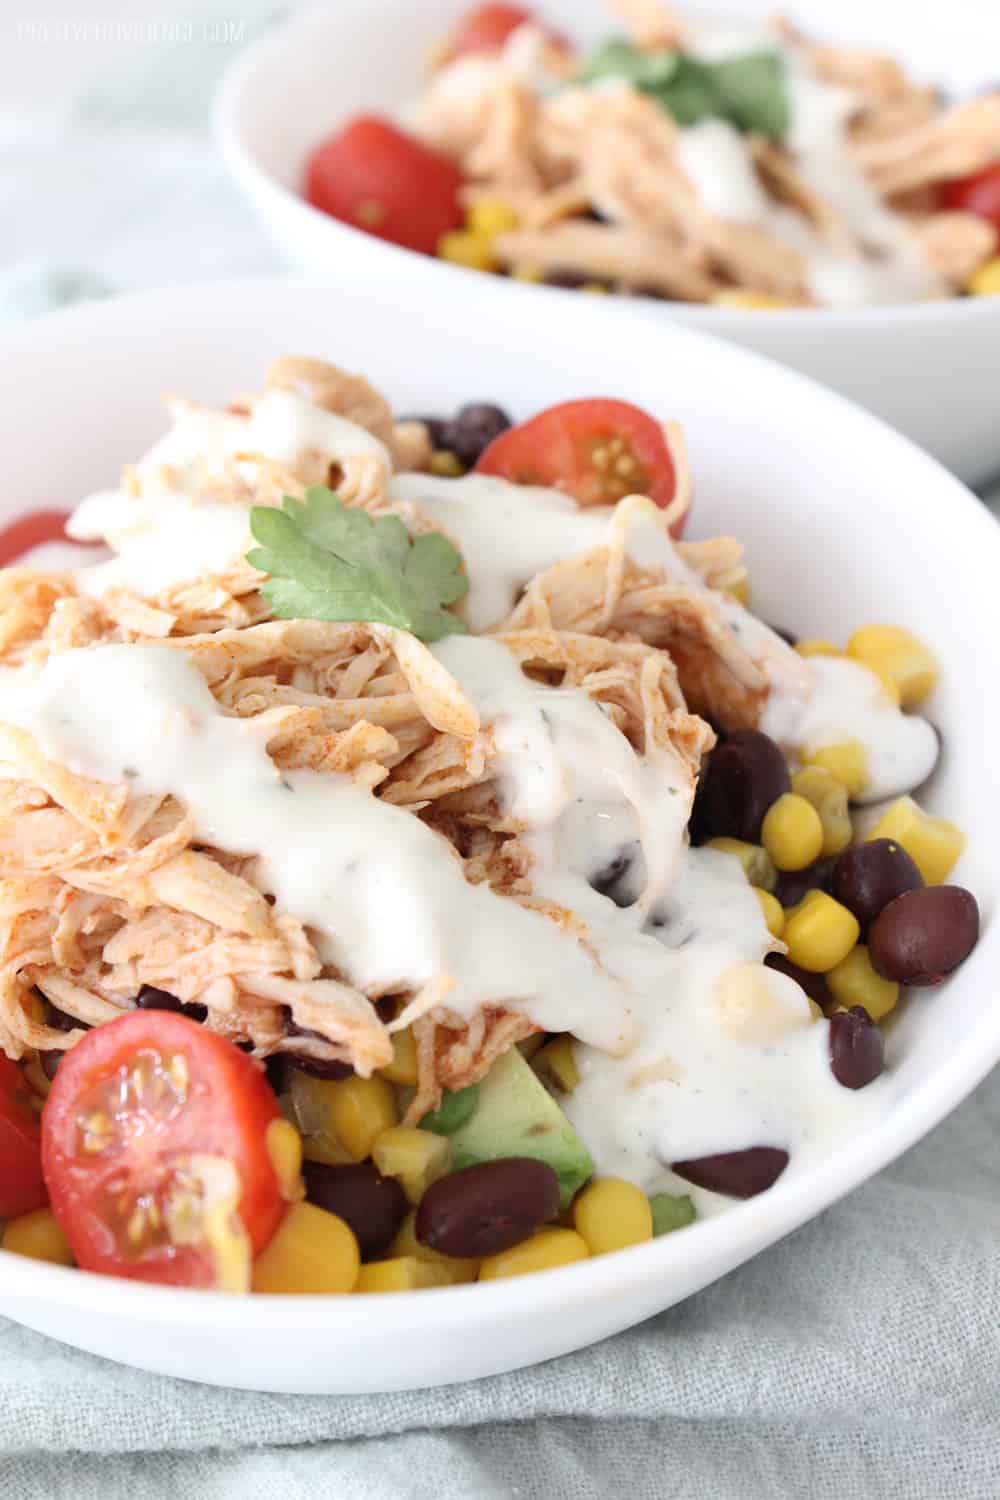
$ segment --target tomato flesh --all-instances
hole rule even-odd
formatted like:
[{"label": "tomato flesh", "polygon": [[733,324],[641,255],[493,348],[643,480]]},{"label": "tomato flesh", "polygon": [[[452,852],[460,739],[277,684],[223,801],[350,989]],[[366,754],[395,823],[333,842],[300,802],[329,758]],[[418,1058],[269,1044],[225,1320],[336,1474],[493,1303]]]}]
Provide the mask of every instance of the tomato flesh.
[{"label": "tomato flesh", "polygon": [[391,122],[372,116],[359,116],[320,144],[307,160],[304,195],[312,205],[341,221],[406,248],[433,256],[441,235],[458,227],[464,216],[458,196],[464,179],[449,159],[396,128]]},{"label": "tomato flesh", "polygon": [[69,516],[68,512],[56,510],[39,510],[20,517],[0,529],[0,567],[9,566],[34,548],[48,542],[70,543],[83,547],[102,544],[79,543],[65,534],[65,524]]},{"label": "tomato flesh", "polygon": [[177,1013],[138,1010],[91,1030],[63,1059],[45,1103],[42,1122],[42,1162],[52,1206],[81,1268],[127,1278],[189,1286],[241,1289],[248,1283],[249,1259],[266,1245],[280,1222],[285,1206],[267,1145],[267,1128],[280,1112],[260,1065],[227,1041]]},{"label": "tomato flesh", "polygon": [[950,210],[971,213],[989,222],[1000,232],[1000,162],[980,172],[959,180],[948,183],[943,190],[944,206]]},{"label": "tomato flesh", "polygon": [[519,27],[534,20],[530,11],[517,6],[500,3],[488,3],[471,9],[462,16],[449,40],[448,55],[452,58],[468,54],[500,51],[511,34]]},{"label": "tomato flesh", "polygon": [[[475,466],[478,472],[495,475],[516,483],[551,486],[569,493],[583,506],[612,505],[628,494],[645,493],[661,508],[667,508],[675,492],[676,476],[667,441],[659,424],[639,407],[605,397],[566,402],[547,409],[533,418],[500,434],[486,449]],[[671,530],[679,536],[683,518]]]},{"label": "tomato flesh", "polygon": [[21,1070],[0,1052],[0,1219],[17,1217],[41,1207],[48,1201],[42,1170],[40,1126],[31,1091]]}]

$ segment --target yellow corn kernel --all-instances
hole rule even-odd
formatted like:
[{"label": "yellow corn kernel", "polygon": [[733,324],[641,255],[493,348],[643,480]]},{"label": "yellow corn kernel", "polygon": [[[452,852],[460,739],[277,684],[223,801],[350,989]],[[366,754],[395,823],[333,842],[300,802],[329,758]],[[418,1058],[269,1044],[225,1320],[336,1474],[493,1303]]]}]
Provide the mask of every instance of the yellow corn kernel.
[{"label": "yellow corn kernel", "polygon": [[830,773],[845,789],[849,798],[856,798],[863,793],[868,779],[867,758],[865,747],[855,740],[851,739],[819,747],[802,755],[803,764],[808,767],[818,767]]},{"label": "yellow corn kernel", "polygon": [[328,1083],[328,1087],[333,1091],[330,1108],[334,1134],[354,1160],[360,1161],[370,1156],[375,1142],[384,1132],[397,1124],[398,1116],[396,1098],[393,1088],[384,1078],[374,1075],[366,1079],[356,1076]]},{"label": "yellow corn kernel", "polygon": [[898,842],[915,862],[926,884],[931,885],[942,883],[948,876],[964,849],[966,838],[961,829],[949,821],[926,814],[911,797],[903,796],[893,802],[867,834],[866,841],[887,838]]},{"label": "yellow corn kernel", "polygon": [[819,656],[839,657],[843,654],[839,647],[829,640],[822,638],[807,638],[797,642],[794,648],[803,657]]},{"label": "yellow corn kernel", "polygon": [[270,1157],[282,1196],[286,1201],[295,1202],[304,1196],[302,1173],[303,1148],[301,1136],[293,1124],[283,1118],[276,1118],[268,1125],[265,1137],[266,1148]]},{"label": "yellow corn kernel", "polygon": [[912,708],[924,700],[935,686],[940,673],[937,660],[927,646],[910,631],[897,626],[872,624],[861,628],[853,633],[847,644],[848,654],[873,670],[881,669],[894,684],[898,699],[904,708]]},{"label": "yellow corn kernel", "polygon": [[858,940],[860,929],[856,918],[847,908],[823,891],[811,890],[799,904],[787,913],[783,937],[792,962],[811,972],[828,972],[844,959]]},{"label": "yellow corn kernel", "polygon": [[574,1042],[572,1036],[567,1033],[556,1037],[538,1052],[532,1063],[535,1072],[551,1082],[564,1093],[572,1093],[580,1081],[574,1053]]},{"label": "yellow corn kernel", "polygon": [[73,1258],[67,1239],[51,1210],[46,1207],[23,1215],[8,1222],[0,1239],[0,1247],[15,1254],[60,1265],[72,1266]]},{"label": "yellow corn kernel", "polygon": [[726,591],[734,600],[745,608],[749,609],[751,602],[751,590],[749,577],[745,576],[736,583],[730,586]]},{"label": "yellow corn kernel", "polygon": [[770,855],[761,846],[728,837],[717,837],[707,841],[706,846],[734,856],[739,859],[749,883],[766,891],[774,890],[777,880],[777,873]]},{"label": "yellow corn kernel", "polygon": [[758,899],[767,928],[773,937],[781,938],[784,926],[785,916],[783,909],[775,896],[771,893],[759,887],[754,887],[754,892]]},{"label": "yellow corn kernel", "polygon": [[299,1294],[334,1294],[351,1292],[357,1281],[360,1265],[358,1244],[353,1232],[340,1217],[303,1200],[290,1206],[275,1234],[253,1264],[251,1280],[252,1291],[260,1293]]},{"label": "yellow corn kernel", "polygon": [[538,1031],[520,1041],[517,1045],[518,1049],[526,1060],[530,1061],[545,1044],[545,1035],[543,1031]]},{"label": "yellow corn kernel", "polygon": [[581,284],[579,288],[581,292],[588,293],[594,295],[607,295],[610,291],[610,287],[605,283],[597,281],[589,281]]},{"label": "yellow corn kernel", "polygon": [[972,296],[995,296],[1000,295],[1000,257],[993,257],[979,266],[968,279],[966,283],[966,289]]},{"label": "yellow corn kernel", "polygon": [[898,1000],[900,987],[898,983],[881,977],[871,965],[868,949],[864,944],[858,944],[825,976],[828,986],[838,1004],[837,1008],[849,1008],[855,1005],[863,1006],[874,1021],[879,1022],[893,1010]]},{"label": "yellow corn kernel", "polygon": [[391,1062],[379,1070],[380,1075],[392,1083],[408,1086],[415,1086],[418,1080],[417,1057],[415,1042],[411,1028],[396,1032],[392,1035],[393,1057]]},{"label": "yellow corn kernel", "polygon": [[438,241],[437,250],[438,257],[455,264],[481,271],[494,271],[497,265],[492,252],[490,237],[465,231],[451,231],[442,235]]},{"label": "yellow corn kernel", "polygon": [[448,1284],[446,1277],[436,1266],[424,1260],[405,1256],[371,1262],[362,1266],[354,1289],[356,1293],[388,1293],[415,1290]]},{"label": "yellow corn kernel", "polygon": [[877,678],[888,699],[898,708],[901,704],[899,685],[884,663],[872,659],[864,661],[854,658],[858,665],[862,666],[870,673]]},{"label": "yellow corn kernel", "polygon": [[469,231],[475,235],[489,237],[503,232],[515,230],[519,223],[518,217],[512,206],[503,199],[495,196],[483,196],[470,206],[466,216],[466,224]]},{"label": "yellow corn kernel", "polygon": [[374,1143],[371,1154],[375,1165],[382,1174],[399,1179],[410,1204],[418,1204],[427,1188],[435,1181],[449,1172],[452,1166],[452,1147],[447,1137],[413,1127],[395,1126],[383,1132]]},{"label": "yellow corn kernel", "polygon": [[788,301],[767,292],[736,288],[725,288],[712,295],[712,305],[733,309],[756,310],[774,310],[788,307],[791,305]]},{"label": "yellow corn kernel", "polygon": [[480,1262],[474,1258],[460,1258],[447,1256],[421,1244],[416,1238],[415,1229],[416,1214],[411,1211],[404,1220],[388,1248],[388,1255],[394,1257],[412,1257],[430,1264],[450,1284],[467,1283],[476,1280]]},{"label": "yellow corn kernel", "polygon": [[511,278],[522,283],[537,284],[543,282],[544,276],[542,268],[535,264],[521,264],[514,267],[510,273]]},{"label": "yellow corn kernel", "polygon": [[630,1182],[617,1178],[610,1177],[593,1180],[576,1198],[573,1205],[573,1225],[585,1243],[591,1255],[603,1254],[647,1241],[653,1237],[652,1211],[646,1194]]},{"label": "yellow corn kernel", "polygon": [[461,477],[465,471],[457,455],[448,450],[434,450],[429,461],[429,469],[431,473],[441,477]]},{"label": "yellow corn kernel", "polygon": [[586,1242],[578,1232],[565,1228],[547,1228],[511,1248],[483,1260],[479,1273],[479,1281],[508,1278],[563,1266],[588,1258],[589,1252]]},{"label": "yellow corn kernel", "polygon": [[823,841],[823,828],[818,812],[809,801],[793,792],[781,794],[771,806],[764,817],[761,833],[763,845],[778,871],[798,871],[813,863],[821,852]]},{"label": "yellow corn kernel", "polygon": [[818,813],[823,831],[823,843],[821,853],[826,856],[832,856],[841,852],[852,841],[853,831],[848,809],[848,795],[846,787],[827,769],[818,765],[809,765],[792,775],[792,790],[809,801]]}]

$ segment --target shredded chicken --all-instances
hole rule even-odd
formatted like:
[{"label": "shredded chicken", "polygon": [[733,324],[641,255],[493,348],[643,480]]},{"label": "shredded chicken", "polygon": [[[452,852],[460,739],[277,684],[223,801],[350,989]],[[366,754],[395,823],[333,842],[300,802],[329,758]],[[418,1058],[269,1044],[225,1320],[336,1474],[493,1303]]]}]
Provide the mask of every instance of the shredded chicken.
[{"label": "shredded chicken", "polygon": [[[940,184],[1000,161],[1000,93],[945,108],[934,88],[912,81],[897,60],[880,52],[813,41],[779,16],[772,24],[777,42],[844,110],[826,147],[840,153],[840,176],[867,177],[884,204],[883,222],[873,241],[862,181],[833,182],[828,160],[810,169],[792,141],[731,134],[733,153],[743,153],[747,180],[756,179],[767,211],[720,212],[685,171],[680,129],[655,97],[623,81],[596,88],[553,77],[541,31],[531,25],[517,29],[499,54],[446,61],[431,77],[417,104],[414,121],[418,134],[458,163],[467,181],[465,201],[501,197],[517,216],[517,228],[498,235],[492,245],[494,262],[505,272],[571,283],[597,281],[614,289],[685,301],[730,300],[735,288],[793,305],[808,305],[820,296],[810,277],[810,260],[839,257],[858,266],[861,285],[871,264],[898,255],[905,296],[932,296],[958,291],[995,248],[985,234],[947,221],[932,193]],[[690,47],[693,34],[664,0],[608,0],[637,47],[654,51]],[[872,291],[839,294],[885,298],[885,280],[875,277]],[[913,282],[922,254],[926,276]],[[896,214],[895,236],[886,235]]]},{"label": "shredded chicken", "polygon": [[[176,798],[138,795],[128,786],[91,781],[48,759],[26,730],[0,721],[0,915],[0,1047],[12,1057],[72,1047],[86,1031],[130,1009],[145,984],[206,1008],[205,1025],[264,1056],[286,1053],[347,1062],[365,1077],[392,1057],[391,1029],[375,1007],[384,995],[361,992],[320,957],[313,932],[273,902],[266,880],[266,851],[237,855],[199,840],[192,816]],[[575,913],[539,900],[532,888],[532,860],[497,788],[493,732],[436,657],[409,634],[376,624],[271,620],[253,568],[176,586],[151,599],[119,587],[96,596],[80,591],[77,576],[15,568],[0,571],[0,666],[39,668],[52,654],[99,644],[157,642],[194,664],[223,713],[254,725],[276,767],[350,777],[362,789],[421,818],[461,859],[467,879],[534,909],[586,944],[586,930]],[[695,606],[688,589],[637,573],[625,555],[626,527],[637,506],[653,513],[664,531],[689,505],[690,478],[680,432],[667,424],[678,489],[668,513],[635,496],[620,503],[611,545],[535,578],[498,638],[527,673],[587,692],[643,757],[670,755],[689,802],[713,731],[690,707],[678,669],[691,672],[690,652],[667,653]],[[393,992],[398,1024],[413,1024],[420,1075],[408,1118],[417,1119],[449,1089],[477,1080],[498,1054],[535,1029],[513,997],[469,1020],[447,1009],[448,977],[441,974],[410,994]],[[319,362],[288,359],[273,366],[270,386],[288,384],[310,401],[394,435],[399,431],[382,396],[365,382]],[[302,474],[265,464],[208,477],[195,465],[187,482],[212,485],[234,505],[275,503],[285,489],[302,492]],[[722,538],[678,545],[678,557],[716,591],[745,577],[739,544]],[[760,673],[718,622],[703,629],[700,648],[715,652],[748,701],[765,691]],[[141,465],[128,473],[136,497],[154,481]]]}]

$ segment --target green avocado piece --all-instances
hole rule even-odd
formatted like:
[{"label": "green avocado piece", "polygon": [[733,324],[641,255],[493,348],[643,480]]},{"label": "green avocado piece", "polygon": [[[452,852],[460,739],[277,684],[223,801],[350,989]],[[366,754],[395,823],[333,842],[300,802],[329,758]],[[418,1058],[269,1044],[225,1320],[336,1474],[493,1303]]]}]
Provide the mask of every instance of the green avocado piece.
[{"label": "green avocado piece", "polygon": [[510,1157],[532,1157],[548,1163],[559,1178],[562,1208],[566,1208],[583,1183],[593,1174],[594,1166],[588,1150],[551,1094],[545,1088],[515,1046],[499,1058],[480,1085],[477,1105],[471,1117],[450,1135],[456,1170],[481,1162]]},{"label": "green avocado piece", "polygon": [[659,1193],[649,1199],[652,1215],[654,1237],[669,1233],[693,1223],[696,1218],[696,1212],[691,1197]]}]

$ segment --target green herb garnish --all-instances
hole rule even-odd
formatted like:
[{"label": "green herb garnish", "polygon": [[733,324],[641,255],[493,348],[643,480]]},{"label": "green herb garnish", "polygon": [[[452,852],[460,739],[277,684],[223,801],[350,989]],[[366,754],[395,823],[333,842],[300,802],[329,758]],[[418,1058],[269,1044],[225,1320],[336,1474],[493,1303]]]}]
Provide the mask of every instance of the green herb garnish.
[{"label": "green herb garnish", "polygon": [[763,51],[707,63],[681,52],[665,49],[642,50],[622,40],[611,40],[596,51],[585,62],[579,78],[586,84],[609,78],[620,78],[653,98],[682,126],[691,126],[711,117],[724,120],[741,130],[780,138],[788,129],[790,114],[782,60],[777,53]]},{"label": "green herb garnish", "polygon": [[306,489],[303,503],[285,495],[281,509],[254,506],[250,512],[250,530],[259,546],[247,554],[248,563],[272,576],[260,589],[278,619],[312,618],[330,621],[377,621],[406,630],[428,643],[468,629],[462,620],[443,606],[459,601],[469,589],[459,552],[438,532],[412,538],[399,516],[374,516],[346,505],[325,486],[313,486]]}]

